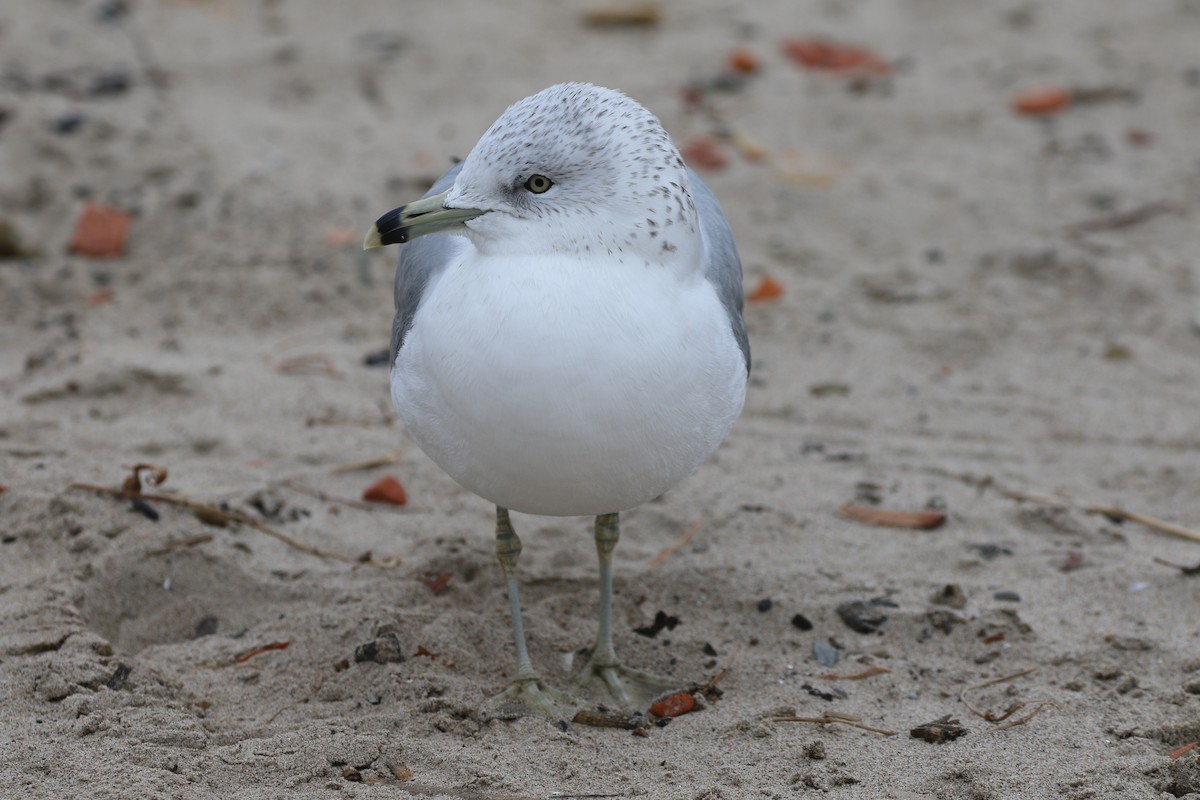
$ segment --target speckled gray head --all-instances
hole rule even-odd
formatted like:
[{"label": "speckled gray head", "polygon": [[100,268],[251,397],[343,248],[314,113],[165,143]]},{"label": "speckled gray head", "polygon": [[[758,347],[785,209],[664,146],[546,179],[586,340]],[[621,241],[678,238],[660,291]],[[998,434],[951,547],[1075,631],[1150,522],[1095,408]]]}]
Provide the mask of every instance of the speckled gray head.
[{"label": "speckled gray head", "polygon": [[698,246],[697,214],[687,167],[657,118],[641,105],[617,91],[583,83],[554,85],[509,107],[484,134],[464,162],[450,190],[393,211],[378,222],[378,238],[368,244],[385,244],[452,228],[468,236],[482,253],[491,254],[611,253],[618,258],[665,264]]}]

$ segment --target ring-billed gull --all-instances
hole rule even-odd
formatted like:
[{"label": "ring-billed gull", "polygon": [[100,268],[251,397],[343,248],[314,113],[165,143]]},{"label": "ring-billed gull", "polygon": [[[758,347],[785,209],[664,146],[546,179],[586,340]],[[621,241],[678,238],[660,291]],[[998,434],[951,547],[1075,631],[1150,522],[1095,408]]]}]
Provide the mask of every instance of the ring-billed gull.
[{"label": "ring-billed gull", "polygon": [[533,711],[556,719],[574,705],[571,697],[544,684],[528,655],[522,623],[516,567],[521,547],[507,510],[558,516],[594,515],[601,589],[598,640],[578,680],[591,696],[626,707],[641,707],[671,683],[619,663],[612,637],[612,553],[619,537],[619,513],[655,498],[696,470],[717,449],[742,409],[750,361],[742,314],[741,266],[730,229],[712,191],[686,165],[656,116],[618,91],[572,82],[550,87],[513,105],[490,127],[466,158],[439,179],[424,198],[386,213],[367,234],[365,248],[401,243],[392,340],[391,394],[395,407],[416,443],[459,484],[496,505],[496,548],[507,586],[519,666],[512,686],[489,702],[489,710],[505,716]]}]

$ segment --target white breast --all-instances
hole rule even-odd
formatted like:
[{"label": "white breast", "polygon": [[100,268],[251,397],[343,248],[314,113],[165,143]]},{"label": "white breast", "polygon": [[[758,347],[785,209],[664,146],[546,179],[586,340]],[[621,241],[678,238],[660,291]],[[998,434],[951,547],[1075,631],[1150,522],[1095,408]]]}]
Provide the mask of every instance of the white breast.
[{"label": "white breast", "polygon": [[391,373],[393,403],[418,445],[463,487],[497,504],[516,511],[548,515],[592,515],[627,510],[661,494],[700,466],[725,436],[742,408],[746,381],[745,362],[713,287],[698,275],[681,276],[667,268],[580,261],[488,258],[485,263],[468,254],[466,260],[447,269],[429,288]]}]

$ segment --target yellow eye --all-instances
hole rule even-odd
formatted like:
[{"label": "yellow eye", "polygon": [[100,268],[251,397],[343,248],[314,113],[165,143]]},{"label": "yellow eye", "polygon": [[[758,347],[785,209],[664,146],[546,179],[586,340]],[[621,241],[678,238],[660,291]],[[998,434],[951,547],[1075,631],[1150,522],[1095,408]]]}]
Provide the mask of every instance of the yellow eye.
[{"label": "yellow eye", "polygon": [[524,183],[524,188],[535,194],[541,194],[546,192],[553,186],[553,182],[544,175],[534,174]]}]

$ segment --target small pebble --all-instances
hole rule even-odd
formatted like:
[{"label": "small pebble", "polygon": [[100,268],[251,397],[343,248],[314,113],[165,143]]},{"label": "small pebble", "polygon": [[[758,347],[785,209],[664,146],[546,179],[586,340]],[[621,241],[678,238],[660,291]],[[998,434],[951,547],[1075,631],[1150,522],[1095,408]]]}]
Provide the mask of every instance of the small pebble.
[{"label": "small pebble", "polygon": [[860,600],[843,603],[836,608],[838,615],[848,627],[858,632],[866,634],[873,633],[887,620],[887,616],[870,605]]},{"label": "small pebble", "polygon": [[199,638],[215,634],[218,628],[218,620],[212,616],[206,616],[199,621],[195,627],[194,638]]},{"label": "small pebble", "polygon": [[52,132],[59,135],[69,135],[74,133],[86,122],[86,116],[77,112],[69,112],[54,119],[50,125]]},{"label": "small pebble", "polygon": [[968,549],[975,551],[981,558],[987,561],[993,560],[1001,555],[1011,556],[1014,552],[1008,547],[1003,545],[992,543],[984,543],[980,544],[971,544],[967,545]]},{"label": "small pebble", "polygon": [[711,644],[706,642],[703,648],[703,653],[708,656],[713,657],[717,656],[718,654],[715,648]]},{"label": "small pebble", "polygon": [[933,594],[931,598],[932,603],[952,607],[950,608],[961,609],[965,607],[967,603],[967,598],[961,587],[957,584],[947,584]]},{"label": "small pebble", "polygon": [[1021,602],[1021,597],[1017,592],[1008,590],[996,591],[994,597],[997,601],[1012,602]]},{"label": "small pebble", "polygon": [[391,355],[388,349],[376,351],[367,354],[363,359],[363,365],[367,367],[385,367],[390,366]]},{"label": "small pebble", "polygon": [[354,658],[355,662],[360,663],[370,661],[382,664],[403,662],[405,659],[398,636],[394,633],[387,632],[380,635],[376,640],[360,645],[355,649]]},{"label": "small pebble", "polygon": [[791,618],[791,624],[798,629],[802,631],[812,630],[814,625],[805,615],[798,613]]},{"label": "small pebble", "polygon": [[764,598],[757,603],[757,610],[764,613],[770,610],[773,605],[773,601],[769,598]]},{"label": "small pebble", "polygon": [[122,689],[125,685],[129,676],[132,671],[131,667],[121,663],[116,668],[112,675],[105,681],[105,686],[114,691]]},{"label": "small pebble", "polygon": [[94,77],[88,90],[93,96],[109,96],[122,94],[129,90],[132,83],[130,76],[122,71],[111,71],[98,74]]},{"label": "small pebble", "polygon": [[153,521],[157,521],[160,517],[159,512],[152,506],[144,500],[140,498],[131,498],[131,505],[132,509],[140,513],[147,518]]},{"label": "small pebble", "polygon": [[379,705],[382,699],[380,695],[373,693],[367,694],[367,702],[372,705]]},{"label": "small pebble", "polygon": [[840,656],[837,649],[825,639],[816,639],[812,645],[812,651],[813,655],[820,665],[827,668],[835,666],[838,662]]}]

